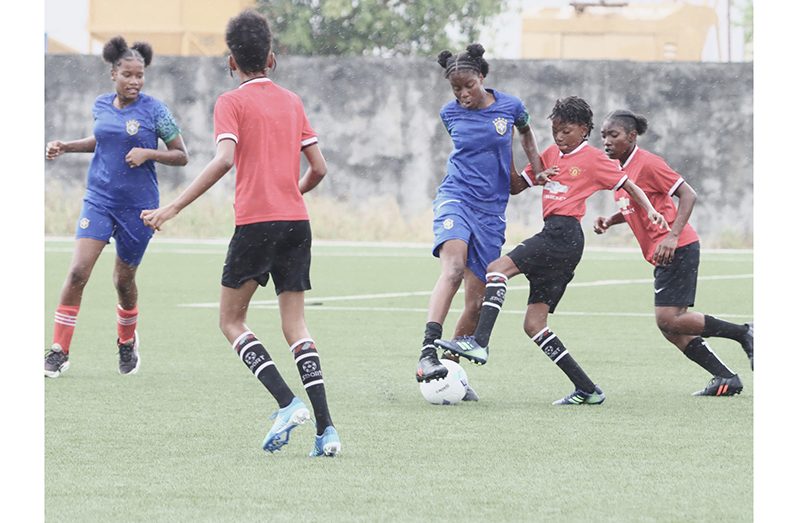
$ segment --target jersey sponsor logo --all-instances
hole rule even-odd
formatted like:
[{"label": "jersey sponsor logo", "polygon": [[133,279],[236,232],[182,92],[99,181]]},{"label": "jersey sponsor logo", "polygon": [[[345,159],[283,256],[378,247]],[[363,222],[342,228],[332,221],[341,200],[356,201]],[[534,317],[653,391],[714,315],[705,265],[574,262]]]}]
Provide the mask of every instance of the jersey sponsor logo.
[{"label": "jersey sponsor logo", "polygon": [[444,220],[443,224],[443,228],[446,230],[451,230],[454,225],[454,221],[450,218],[448,218]]},{"label": "jersey sponsor logo", "polygon": [[136,135],[140,127],[140,123],[135,119],[131,119],[126,122],[126,131],[130,136]]},{"label": "jersey sponsor logo", "polygon": [[544,190],[554,193],[564,193],[568,191],[569,187],[560,183],[556,181],[549,181],[544,185]]},{"label": "jersey sponsor logo", "polygon": [[497,133],[502,136],[507,132],[508,126],[508,121],[502,117],[498,117],[493,120],[493,123]]},{"label": "jersey sponsor logo", "polygon": [[570,176],[575,177],[579,176],[582,173],[582,169],[576,166],[573,166],[569,168],[568,173]]},{"label": "jersey sponsor logo", "polygon": [[81,219],[79,223],[79,227],[84,230],[88,228],[90,224],[90,220],[89,219],[84,217],[84,218]]}]

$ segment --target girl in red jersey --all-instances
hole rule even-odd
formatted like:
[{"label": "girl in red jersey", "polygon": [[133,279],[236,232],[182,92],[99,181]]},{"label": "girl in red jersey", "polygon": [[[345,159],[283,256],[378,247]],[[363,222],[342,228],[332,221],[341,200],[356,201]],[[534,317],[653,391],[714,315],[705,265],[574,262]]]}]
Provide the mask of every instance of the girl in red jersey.
[{"label": "girl in red jersey", "polygon": [[[749,358],[753,370],[753,324],[734,324],[697,312],[687,311],[694,305],[700,252],[699,237],[688,222],[696,201],[696,194],[692,187],[661,158],[637,146],[637,137],[645,133],[649,124],[646,118],[626,110],[619,110],[610,114],[603,123],[601,131],[606,154],[611,158],[619,161],[624,173],[637,183],[657,209],[661,211],[670,225],[670,232],[652,227],[641,215],[638,205],[630,200],[623,191],[616,192],[615,199],[620,210],[610,217],[598,217],[594,224],[594,231],[601,235],[611,226],[627,222],[639,243],[645,259],[655,266],[654,275],[655,314],[657,325],[664,337],[713,376],[707,387],[694,395],[729,396],[740,393],[743,387],[739,377],[717,358],[702,338],[714,336],[732,339],[739,342]],[[679,198],[678,207],[673,200],[673,195]]]},{"label": "girl in red jersey", "polygon": [[[304,387],[312,404],[316,420],[316,441],[310,456],[335,456],[342,446],[329,412],[318,352],[304,320],[304,292],[310,288],[311,233],[308,215],[302,195],[317,186],[326,174],[326,164],[299,97],[294,93],[277,85],[267,77],[276,64],[271,48],[272,36],[267,20],[254,10],[246,10],[228,22],[225,37],[230,52],[229,66],[241,82],[238,88],[222,94],[218,99],[213,113],[217,153],[192,183],[169,205],[140,213],[144,223],[156,230],[210,188],[235,165],[235,232],[231,240],[223,270],[220,303],[220,328],[240,358],[277,401],[279,409],[272,417],[276,420],[261,445],[265,451],[274,452],[286,444],[293,429],[310,418],[310,413],[302,400],[295,396],[280,374],[265,347],[245,324],[249,303],[258,286],[265,286],[271,276],[277,294],[283,333],[292,353]],[[301,178],[296,175],[300,170],[300,150],[310,165]]]},{"label": "girl in red jersey", "polygon": [[559,339],[547,325],[548,315],[554,312],[581,258],[584,246],[584,238],[580,222],[586,211],[585,200],[598,190],[617,190],[624,188],[646,213],[646,218],[657,227],[667,227],[664,218],[654,209],[642,190],[620,171],[619,167],[596,148],[589,145],[587,139],[592,127],[592,111],[586,101],[576,97],[568,97],[557,101],[549,117],[552,122],[552,133],[555,143],[543,152],[542,159],[545,168],[559,167],[559,171],[554,176],[544,172],[532,177],[531,166],[527,165],[522,175],[529,185],[543,185],[542,199],[544,227],[541,232],[521,243],[509,253],[489,264],[485,296],[474,336],[451,341],[439,340],[438,346],[481,365],[487,362],[490,335],[505,298],[508,279],[522,273],[529,279],[530,289],[524,324],[524,331],[566,375],[576,388],[573,392],[553,404],[560,405],[601,404],[605,398],[603,391],[587,376]]}]

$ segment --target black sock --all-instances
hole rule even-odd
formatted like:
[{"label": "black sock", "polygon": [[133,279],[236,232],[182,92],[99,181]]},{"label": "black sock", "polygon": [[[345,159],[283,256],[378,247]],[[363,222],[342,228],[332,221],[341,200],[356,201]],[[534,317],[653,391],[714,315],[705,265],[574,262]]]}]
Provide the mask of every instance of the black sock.
[{"label": "black sock", "polygon": [[577,389],[589,394],[595,392],[595,385],[581,368],[577,362],[572,358],[563,344],[556,335],[547,327],[532,338],[533,340],[543,351],[566,375],[572,382]]},{"label": "black sock", "polygon": [[441,338],[442,334],[442,325],[436,322],[428,322],[425,327],[424,338],[422,344],[422,352],[430,349],[437,352],[436,346],[434,344],[434,340]]},{"label": "black sock", "polygon": [[684,351],[684,355],[699,365],[713,375],[728,378],[734,376],[734,373],[718,358],[701,337],[697,337],[690,341]]},{"label": "black sock", "polygon": [[748,330],[748,326],[743,324],[736,324],[721,320],[705,314],[704,316],[705,322],[705,326],[700,336],[707,337],[719,337],[736,340],[741,343]]},{"label": "black sock", "polygon": [[317,435],[321,435],[326,427],[333,425],[328,407],[319,356],[313,340],[305,338],[294,343],[291,348],[301,380],[312,405],[316,422]]},{"label": "black sock", "polygon": [[247,331],[238,337],[232,346],[242,361],[261,382],[278,403],[279,408],[283,408],[290,404],[295,396],[280,374],[265,348],[252,332]]},{"label": "black sock", "polygon": [[484,297],[480,312],[479,320],[474,334],[476,342],[483,347],[487,347],[494,326],[505,299],[508,278],[503,274],[496,272],[491,272],[486,275],[487,280]]}]

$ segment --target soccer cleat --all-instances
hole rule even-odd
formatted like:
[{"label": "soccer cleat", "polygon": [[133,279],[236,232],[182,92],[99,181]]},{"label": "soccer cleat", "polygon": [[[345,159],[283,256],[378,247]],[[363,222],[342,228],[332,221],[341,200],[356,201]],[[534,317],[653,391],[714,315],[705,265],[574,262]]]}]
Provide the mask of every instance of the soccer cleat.
[{"label": "soccer cleat", "polygon": [[750,362],[751,367],[752,371],[754,367],[754,346],[753,325],[753,321],[749,324],[745,324],[747,327],[747,331],[741,344],[742,347],[748,357]]},{"label": "soccer cleat", "polygon": [[309,455],[311,457],[318,457],[323,456],[334,457],[341,451],[341,445],[339,437],[335,427],[331,426],[327,426],[321,436],[316,435],[314,448]]},{"label": "soccer cleat", "polygon": [[138,370],[140,365],[139,344],[139,336],[135,330],[133,341],[123,344],[117,339],[118,352],[119,356],[119,373],[122,375],[126,375],[135,374]]},{"label": "soccer cleat", "polygon": [[732,396],[740,393],[743,389],[743,385],[738,375],[736,374],[729,378],[725,378],[718,376],[712,378],[705,389],[693,393],[693,396]]},{"label": "soccer cleat", "polygon": [[44,376],[51,378],[57,378],[70,367],[68,354],[64,352],[61,346],[57,343],[52,345],[52,346],[45,356],[44,363]]},{"label": "soccer cleat", "polygon": [[461,356],[478,365],[483,365],[487,363],[488,355],[489,351],[488,347],[483,347],[478,344],[473,336],[465,336],[448,341],[439,339],[434,342],[438,347],[457,355]]},{"label": "soccer cleat", "polygon": [[417,382],[421,382],[445,378],[448,374],[448,370],[440,361],[434,348],[430,347],[422,350],[416,373]]},{"label": "soccer cleat", "polygon": [[462,401],[479,401],[479,397],[475,390],[469,385],[466,385],[466,392],[463,398],[462,397]]},{"label": "soccer cleat", "polygon": [[310,413],[303,401],[296,397],[294,397],[291,403],[285,407],[280,409],[271,415],[270,418],[276,420],[264,439],[262,445],[263,450],[272,453],[278,450],[283,446],[288,443],[290,433],[294,428],[310,419]]},{"label": "soccer cleat", "polygon": [[602,404],[605,400],[605,396],[602,390],[596,385],[594,393],[587,393],[577,389],[573,392],[565,397],[552,403],[554,405],[597,405]]}]

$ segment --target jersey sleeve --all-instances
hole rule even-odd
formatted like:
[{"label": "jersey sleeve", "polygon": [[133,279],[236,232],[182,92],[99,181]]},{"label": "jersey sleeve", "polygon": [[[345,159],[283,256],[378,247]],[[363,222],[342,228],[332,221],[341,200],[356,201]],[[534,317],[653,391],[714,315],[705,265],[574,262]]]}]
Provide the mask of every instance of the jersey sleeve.
[{"label": "jersey sleeve", "polygon": [[450,122],[447,116],[447,112],[445,107],[440,110],[439,115],[444,126],[448,134],[451,136],[451,133]]},{"label": "jersey sleeve", "polygon": [[612,160],[599,151],[594,157],[593,163],[595,170],[594,180],[600,189],[613,190],[617,190],[621,188],[628,178],[621,169],[619,164]]},{"label": "jersey sleeve", "polygon": [[176,121],[171,113],[165,104],[158,102],[155,112],[155,127],[157,136],[162,139],[165,144],[171,141],[181,134],[181,130],[178,126]]},{"label": "jersey sleeve", "polygon": [[214,109],[214,129],[215,143],[217,144],[224,139],[231,139],[237,144],[239,140],[239,125],[236,108],[231,98],[223,95],[217,99]]},{"label": "jersey sleeve", "polygon": [[514,112],[514,120],[513,124],[516,128],[520,130],[529,127],[531,118],[525,106],[521,100],[517,100]]},{"label": "jersey sleeve", "polygon": [[316,133],[310,123],[303,106],[300,101],[299,108],[301,114],[302,122],[301,147],[303,149],[311,145],[318,143],[318,138]]},{"label": "jersey sleeve", "polygon": [[646,168],[640,174],[645,173],[645,182],[646,186],[651,188],[653,192],[658,192],[672,196],[684,181],[681,175],[676,172],[661,158],[654,156],[647,162]]}]

